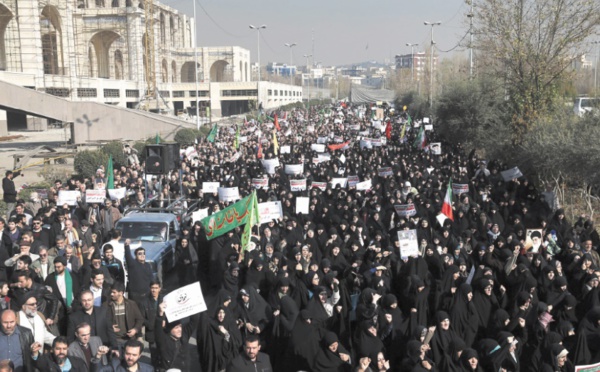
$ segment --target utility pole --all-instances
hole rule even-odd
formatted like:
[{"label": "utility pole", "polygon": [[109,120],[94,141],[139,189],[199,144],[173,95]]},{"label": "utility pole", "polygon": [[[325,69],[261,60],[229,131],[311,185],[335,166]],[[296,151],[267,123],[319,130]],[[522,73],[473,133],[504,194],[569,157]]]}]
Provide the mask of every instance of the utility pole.
[{"label": "utility pole", "polygon": [[434,74],[433,70],[434,66],[434,44],[435,44],[433,36],[433,32],[434,26],[438,26],[441,25],[441,21],[435,22],[430,22],[426,21],[425,20],[424,25],[429,26],[431,26],[431,33],[430,56],[430,108],[433,109],[433,88]]},{"label": "utility pole", "polygon": [[471,5],[470,11],[467,15],[470,21],[470,31],[469,29],[470,37],[469,50],[470,70],[470,76],[471,80],[473,78],[474,62],[473,50],[474,34],[473,30],[474,10],[474,4],[475,0],[468,0],[469,3],[470,1],[470,7]]},{"label": "utility pole", "polygon": [[406,43],[406,47],[407,46],[411,47],[411,82],[414,82],[414,47],[418,46],[420,44],[416,43]]},{"label": "utility pole", "polygon": [[305,54],[304,57],[306,58],[306,62],[308,79],[307,85],[308,87],[308,94],[307,107],[310,107],[310,94],[311,74],[311,70],[309,64],[309,58],[310,58],[314,55],[310,54]]},{"label": "utility pole", "polygon": [[263,24],[264,25],[262,25],[258,27],[251,25],[249,25],[249,28],[257,31],[257,50],[258,70],[258,80],[260,83],[261,79],[261,74],[260,53],[260,30],[262,29],[266,29],[267,26]]},{"label": "utility pole", "polygon": [[592,41],[592,44],[597,45],[597,49],[595,66],[594,71],[594,92],[597,97],[598,94],[597,78],[598,70],[598,66],[600,59],[600,41]]}]

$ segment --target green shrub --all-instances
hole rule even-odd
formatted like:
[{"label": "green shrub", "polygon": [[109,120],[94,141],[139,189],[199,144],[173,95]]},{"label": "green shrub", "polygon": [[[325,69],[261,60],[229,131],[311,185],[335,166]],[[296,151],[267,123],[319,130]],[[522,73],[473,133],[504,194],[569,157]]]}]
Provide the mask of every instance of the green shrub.
[{"label": "green shrub", "polygon": [[46,166],[38,172],[37,175],[42,178],[47,182],[51,184],[56,180],[60,179],[64,182],[70,178],[73,172],[63,167],[58,167]]},{"label": "green shrub", "polygon": [[104,151],[100,150],[84,150],[76,154],[74,160],[74,169],[80,176],[85,177],[93,177],[95,174],[97,169],[102,165],[105,167],[107,166],[109,157]]},{"label": "green shrub", "polygon": [[191,145],[195,143],[198,137],[202,136],[199,130],[191,128],[183,128],[176,133],[173,140],[181,145]]},{"label": "green shrub", "polygon": [[123,146],[122,142],[118,141],[113,141],[106,144],[101,148],[103,152],[108,155],[112,155],[113,163],[114,167],[126,164],[126,159],[124,155]]}]

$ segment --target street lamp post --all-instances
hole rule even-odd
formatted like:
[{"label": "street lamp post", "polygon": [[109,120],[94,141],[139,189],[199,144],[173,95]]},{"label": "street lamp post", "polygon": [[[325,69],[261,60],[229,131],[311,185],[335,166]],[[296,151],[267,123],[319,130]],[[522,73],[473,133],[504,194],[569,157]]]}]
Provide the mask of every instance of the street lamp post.
[{"label": "street lamp post", "polygon": [[411,82],[415,81],[414,80],[414,47],[418,46],[420,44],[416,43],[406,43],[406,46],[409,46],[411,49]]},{"label": "street lamp post", "polygon": [[285,43],[284,45],[289,48],[290,52],[290,64],[289,68],[290,78],[290,85],[293,85],[293,77],[291,67],[292,69],[293,61],[293,53],[292,48],[298,44],[296,43]]},{"label": "street lamp post", "polygon": [[310,88],[311,80],[309,64],[309,58],[313,57],[312,56],[312,54],[305,54],[304,56],[306,59],[306,65],[307,69],[308,81],[307,86],[308,84],[308,95],[307,106],[310,107]]},{"label": "street lamp post", "polygon": [[434,57],[434,45],[435,43],[433,37],[433,30],[434,26],[438,26],[441,25],[441,21],[435,22],[430,22],[426,21],[425,20],[424,25],[429,26],[431,26],[431,33],[430,56],[430,108],[433,109],[433,83],[434,77],[433,78]]},{"label": "street lamp post", "polygon": [[258,80],[260,83],[261,79],[261,74],[260,53],[260,30],[262,29],[266,29],[267,26],[263,24],[263,25],[257,27],[253,25],[249,25],[249,28],[257,31],[257,50],[258,70]]}]

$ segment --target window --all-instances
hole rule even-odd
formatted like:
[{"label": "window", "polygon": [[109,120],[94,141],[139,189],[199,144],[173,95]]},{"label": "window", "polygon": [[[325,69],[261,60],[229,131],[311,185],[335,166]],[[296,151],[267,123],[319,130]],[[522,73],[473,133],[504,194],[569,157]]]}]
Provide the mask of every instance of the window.
[{"label": "window", "polygon": [[174,98],[178,98],[185,97],[185,91],[173,91],[173,96]]},{"label": "window", "polygon": [[139,96],[139,91],[137,90],[126,90],[126,97],[134,98],[138,98]]},{"label": "window", "polygon": [[70,93],[68,88],[46,88],[46,93],[54,96],[61,97],[69,97]]},{"label": "window", "polygon": [[119,89],[104,89],[104,97],[107,98],[116,98],[120,97],[120,93]]},{"label": "window", "polygon": [[[197,95],[200,97],[207,97],[209,96],[208,91],[198,91],[199,94]],[[189,96],[192,97],[196,97],[196,91],[194,90],[190,91],[189,92]]]},{"label": "window", "polygon": [[79,88],[78,87],[77,92],[78,97],[97,97],[97,89],[95,88]]},{"label": "window", "polygon": [[268,96],[272,96],[273,92],[272,89],[269,89],[268,92]]},{"label": "window", "polygon": [[159,91],[160,96],[163,97],[170,97],[170,91]]},{"label": "window", "polygon": [[258,96],[258,91],[256,90],[223,90],[222,92],[221,90],[221,95],[225,97],[238,96]]}]

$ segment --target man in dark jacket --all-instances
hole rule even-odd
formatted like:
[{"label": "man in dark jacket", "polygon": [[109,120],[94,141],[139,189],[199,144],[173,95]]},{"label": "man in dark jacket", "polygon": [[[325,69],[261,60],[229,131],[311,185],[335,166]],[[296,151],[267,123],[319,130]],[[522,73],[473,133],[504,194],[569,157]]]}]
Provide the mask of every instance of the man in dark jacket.
[{"label": "man in dark jacket", "polygon": [[32,354],[33,364],[37,370],[41,371],[62,372],[65,365],[71,365],[70,372],[87,372],[88,368],[82,359],[73,357],[68,357],[68,346],[66,337],[61,336],[54,339],[51,353],[40,355],[39,351],[43,345],[37,344],[32,348]]},{"label": "man in dark jacket", "polygon": [[155,329],[155,338],[160,356],[160,363],[159,365],[161,370],[177,369],[183,371],[190,369],[189,351],[188,347],[190,338],[197,325],[199,315],[192,316],[189,322],[184,326],[178,321],[167,323],[163,326],[165,306],[167,305],[164,302],[159,305],[158,313],[156,317],[154,331]]},{"label": "man in dark jacket", "polygon": [[259,338],[255,335],[251,335],[246,338],[244,345],[244,352],[231,361],[226,370],[228,372],[253,372],[258,371],[269,372],[273,371],[270,361],[269,355],[260,352],[260,347],[261,347]]},{"label": "man in dark jacket", "polygon": [[124,285],[118,282],[113,285],[111,292],[111,300],[109,304],[109,321],[113,328],[119,345],[123,345],[129,340],[136,339],[141,336],[142,327],[144,323],[144,319],[136,303],[124,297]]},{"label": "man in dark jacket", "polygon": [[93,306],[94,302],[94,297],[91,291],[85,290],[81,292],[79,297],[81,309],[73,312],[69,316],[69,320],[67,332],[67,336],[69,343],[73,342],[75,338],[75,330],[77,326],[82,323],[87,323],[91,325],[91,335],[100,337],[105,346],[110,346],[112,350],[117,351],[118,347],[117,340],[112,325],[109,321],[108,314],[108,306],[104,305],[99,307]]},{"label": "man in dark jacket", "polygon": [[[148,372],[154,372],[154,368],[147,364],[140,362],[139,360],[142,354],[143,349],[143,345],[140,341],[134,340],[130,340],[125,343],[123,356],[121,360],[117,358],[113,358],[111,362],[108,366],[99,366],[100,362],[100,358],[93,358],[91,363],[95,365],[91,370],[101,372],[125,372],[129,371]],[[93,368],[98,366],[97,370]]]},{"label": "man in dark jacket", "polygon": [[125,256],[127,267],[128,277],[131,278],[128,282],[128,288],[129,298],[133,300],[137,303],[141,303],[141,301],[144,297],[149,292],[150,284],[153,279],[153,271],[151,265],[145,259],[145,248],[140,247],[135,250],[135,258],[133,258],[131,254],[130,241],[131,240],[127,239],[124,246],[125,250]]},{"label": "man in dark jacket", "polygon": [[17,193],[13,179],[14,175],[12,171],[8,170],[5,174],[5,177],[2,181],[3,195],[3,199],[6,204],[6,209],[7,207],[6,213],[8,217],[16,205],[17,197]]},{"label": "man in dark jacket", "polygon": [[151,282],[150,288],[150,292],[142,301],[140,305],[140,310],[144,318],[145,330],[145,340],[149,343],[152,361],[152,365],[158,365],[159,361],[159,353],[157,349],[155,335],[155,322],[159,306],[162,302],[163,296],[161,293],[161,285],[159,281],[155,280]]},{"label": "man in dark jacket", "polygon": [[32,332],[28,329],[17,325],[16,320],[16,313],[12,310],[5,310],[1,316],[0,339],[0,360],[10,359],[14,364],[14,372],[26,372],[33,371],[31,353],[35,345]]}]

